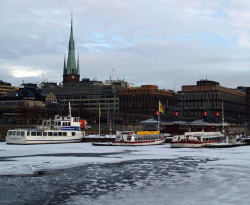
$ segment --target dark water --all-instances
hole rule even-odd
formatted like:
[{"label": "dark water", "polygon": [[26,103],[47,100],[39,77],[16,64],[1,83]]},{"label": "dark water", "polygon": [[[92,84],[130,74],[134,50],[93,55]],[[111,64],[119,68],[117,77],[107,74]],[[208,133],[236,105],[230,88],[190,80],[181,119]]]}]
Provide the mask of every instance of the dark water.
[{"label": "dark water", "polygon": [[[50,171],[39,171],[33,175],[25,176],[0,176],[0,204],[77,204],[120,204],[119,198],[113,197],[118,194],[122,193],[123,200],[123,204],[134,201],[130,198],[126,203],[126,193],[129,193],[127,197],[133,197],[134,191],[138,192],[144,189],[152,189],[156,188],[159,192],[159,187],[163,186],[165,190],[160,190],[161,193],[155,196],[152,192],[152,198],[147,193],[147,198],[149,198],[157,204],[165,203],[158,197],[165,197],[168,193],[168,189],[173,189],[170,187],[182,187],[187,183],[193,183],[197,178],[195,173],[206,173],[210,170],[202,168],[204,164],[214,159],[195,157],[182,157],[174,159],[154,160],[142,160],[130,161],[119,163],[95,165],[95,164],[62,170]],[[143,205],[143,195],[139,202]],[[105,197],[110,198],[105,203]]]}]

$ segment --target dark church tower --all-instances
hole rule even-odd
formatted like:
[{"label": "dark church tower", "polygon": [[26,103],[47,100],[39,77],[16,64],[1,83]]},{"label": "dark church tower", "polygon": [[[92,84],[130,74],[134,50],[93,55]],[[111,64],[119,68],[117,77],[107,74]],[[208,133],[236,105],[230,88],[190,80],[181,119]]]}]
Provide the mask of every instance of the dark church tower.
[{"label": "dark church tower", "polygon": [[79,54],[78,56],[77,67],[76,65],[75,52],[75,48],[73,36],[73,19],[71,16],[71,29],[69,45],[68,49],[68,53],[67,66],[66,65],[66,61],[64,57],[64,63],[63,78],[63,82],[66,83],[75,83],[80,81],[80,77],[79,62]]}]

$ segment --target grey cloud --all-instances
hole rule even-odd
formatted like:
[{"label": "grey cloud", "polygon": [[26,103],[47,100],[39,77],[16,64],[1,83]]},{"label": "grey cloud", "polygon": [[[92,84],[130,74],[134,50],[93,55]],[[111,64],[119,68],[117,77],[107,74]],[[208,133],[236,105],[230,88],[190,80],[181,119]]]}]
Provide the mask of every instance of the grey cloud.
[{"label": "grey cloud", "polygon": [[[80,51],[80,59],[81,77],[86,76],[104,81],[110,77],[112,68],[115,68],[115,77],[123,78],[132,83],[139,84],[156,84],[163,88],[173,89],[175,84],[178,89],[184,84],[193,84],[198,80],[206,76],[210,79],[220,81],[224,86],[234,87],[238,84],[248,85],[249,81],[246,77],[249,73],[250,61],[238,59],[248,59],[249,48],[238,47],[237,40],[242,33],[250,33],[250,28],[240,26],[235,23],[244,17],[234,17],[244,8],[244,1],[237,7],[231,7],[220,1],[212,2],[196,0],[192,1],[179,0],[175,1],[165,0],[147,1],[141,0],[137,1],[97,0],[77,0],[71,1],[67,0],[39,1],[25,0],[21,1],[15,0],[10,1],[2,0],[0,4],[0,10],[2,18],[0,18],[0,37],[1,41],[0,52],[0,73],[4,80],[19,84],[23,79],[13,77],[8,71],[8,67],[16,66],[25,67],[44,71],[44,78],[58,82],[62,80],[63,57],[67,50],[70,28],[70,12],[74,11],[74,32],[76,51]],[[209,42],[201,40],[203,33],[212,34],[216,37]],[[42,76],[28,78],[24,81],[41,82]],[[218,8],[223,8],[222,14]],[[250,17],[244,16],[250,22]],[[220,43],[220,38],[225,41]],[[250,5],[246,5],[249,11]]]}]

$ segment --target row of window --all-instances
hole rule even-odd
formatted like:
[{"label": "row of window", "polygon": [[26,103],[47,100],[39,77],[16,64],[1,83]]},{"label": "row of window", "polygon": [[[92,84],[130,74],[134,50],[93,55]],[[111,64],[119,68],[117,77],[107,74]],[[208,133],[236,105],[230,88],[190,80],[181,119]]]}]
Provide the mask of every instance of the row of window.
[{"label": "row of window", "polygon": [[[27,136],[68,136],[66,135],[70,132],[37,132],[33,131],[33,132],[28,131],[27,134]],[[8,135],[11,136],[9,135],[20,136],[25,136],[25,131],[8,131]],[[76,133],[75,132],[71,132],[71,135],[74,136],[75,136]]]},{"label": "row of window", "polygon": [[[92,101],[96,101],[91,99],[93,99],[93,98],[92,94],[91,96],[66,96],[61,98],[64,99],[89,99],[90,103]],[[107,96],[103,95],[105,96],[98,96],[95,98],[107,98],[105,99],[111,98],[111,99],[115,97],[112,95],[105,95]]]},{"label": "row of window", "polygon": [[50,121],[52,122],[48,121],[44,121],[44,125],[47,126],[55,125],[56,126],[62,126],[60,125],[65,126],[71,126],[71,122],[62,122],[62,124],[59,120],[59,122]]},{"label": "row of window", "polygon": [[221,139],[220,137],[214,137],[212,138],[203,138],[203,142],[213,141],[217,141]]},{"label": "row of window", "polygon": [[208,108],[212,108],[216,107],[217,109],[218,105],[221,107],[221,103],[219,101],[219,104],[216,100],[216,102],[209,102],[211,103],[207,102],[179,102],[178,105],[179,108],[186,108],[184,109],[192,108],[201,109],[205,107]]},{"label": "row of window", "polygon": [[189,100],[193,100],[208,99],[217,99],[218,96],[216,92],[199,92],[195,93],[191,92],[193,93],[178,93],[178,100],[185,100],[183,99]]},{"label": "row of window", "polygon": [[12,102],[0,102],[0,106],[23,106],[24,104],[24,102],[20,102],[14,101]]}]

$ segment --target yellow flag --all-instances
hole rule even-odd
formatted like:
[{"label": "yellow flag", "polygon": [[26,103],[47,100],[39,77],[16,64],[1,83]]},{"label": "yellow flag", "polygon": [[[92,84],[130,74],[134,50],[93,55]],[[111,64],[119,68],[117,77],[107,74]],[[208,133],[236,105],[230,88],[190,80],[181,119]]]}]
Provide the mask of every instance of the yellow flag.
[{"label": "yellow flag", "polygon": [[160,113],[164,113],[164,107],[162,103],[161,103],[159,99],[159,111]]}]

